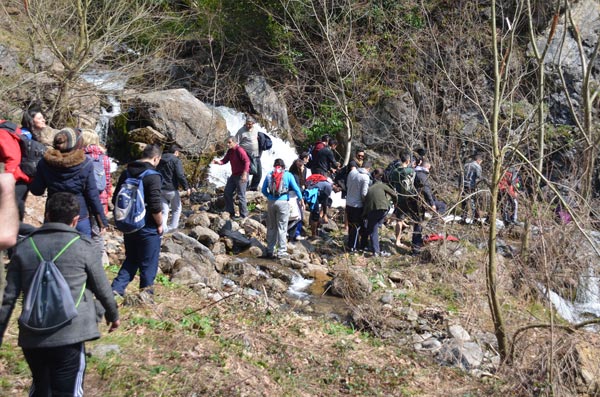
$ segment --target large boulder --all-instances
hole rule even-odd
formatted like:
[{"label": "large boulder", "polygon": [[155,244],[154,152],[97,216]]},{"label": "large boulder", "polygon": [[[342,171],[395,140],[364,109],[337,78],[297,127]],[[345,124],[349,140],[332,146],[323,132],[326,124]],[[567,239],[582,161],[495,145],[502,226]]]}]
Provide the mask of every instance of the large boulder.
[{"label": "large boulder", "polygon": [[196,98],[188,91],[184,89],[169,90],[152,92],[144,94],[135,94],[125,99],[124,108],[130,108],[129,119],[137,122],[140,127],[149,126],[165,135],[169,141],[178,143],[187,152],[194,154],[199,154],[208,150],[214,150],[216,144],[222,142],[229,135],[225,121],[218,111],[210,108]]},{"label": "large boulder", "polygon": [[290,127],[286,103],[277,94],[273,88],[271,87],[263,76],[252,75],[248,77],[245,87],[246,92],[255,110],[271,122],[269,132],[278,129],[285,133],[290,131]]},{"label": "large boulder", "polygon": [[2,44],[0,44],[0,76],[14,76],[21,72],[21,68],[18,61],[18,56],[16,52]]}]

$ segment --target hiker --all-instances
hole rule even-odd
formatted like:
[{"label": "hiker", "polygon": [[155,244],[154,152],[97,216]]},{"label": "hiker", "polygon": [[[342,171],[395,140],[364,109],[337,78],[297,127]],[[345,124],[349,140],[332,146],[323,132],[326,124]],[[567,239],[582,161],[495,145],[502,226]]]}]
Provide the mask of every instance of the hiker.
[{"label": "hiker", "polygon": [[325,134],[321,136],[320,140],[311,145],[308,150],[309,156],[309,160],[307,164],[306,164],[309,169],[310,167],[311,173],[315,173],[313,169],[316,167],[316,158],[319,151],[325,147],[327,147],[331,138],[329,134]]},{"label": "hiker", "polygon": [[[7,275],[7,283],[0,312],[0,343],[8,325],[10,317],[20,295],[27,296],[32,285],[32,279],[40,263],[40,256],[48,261],[56,257],[59,252],[75,238],[77,239],[53,261],[68,284],[73,301],[77,301],[76,310],[77,315],[58,329],[42,333],[34,331],[20,324],[19,328],[18,343],[22,350],[31,371],[33,380],[29,396],[83,396],[83,382],[86,364],[84,342],[100,338],[94,296],[106,310],[105,318],[109,326],[108,333],[116,330],[120,324],[118,310],[102,265],[91,241],[75,229],[80,215],[80,201],[74,194],[59,192],[48,198],[44,225],[16,245],[9,265]],[[50,308],[51,312],[57,308]]]},{"label": "hiker", "polygon": [[410,248],[402,243],[402,238],[404,231],[410,227],[412,215],[417,209],[416,193],[414,186],[415,172],[411,165],[412,161],[411,153],[407,150],[403,150],[400,154],[399,158],[388,172],[388,176],[389,184],[394,188],[398,195],[397,204],[393,214],[396,219],[395,232],[395,245],[400,248],[408,249]]},{"label": "hiker", "polygon": [[[349,172],[346,185],[347,191],[346,199],[345,216],[348,223],[348,240],[345,247],[351,252],[358,250],[359,240],[359,235],[364,232],[363,221],[363,206],[370,184],[370,170],[372,166],[370,162],[365,162],[363,167],[352,167],[352,170]],[[358,165],[352,161],[353,165]]]},{"label": "hiker", "polygon": [[460,184],[459,189],[461,189],[461,207],[463,220],[466,222],[469,212],[467,208],[467,202],[471,211],[472,211],[473,221],[480,219],[480,214],[477,202],[477,198],[476,196],[478,183],[482,180],[482,169],[481,164],[483,160],[483,156],[480,152],[474,155],[473,160],[465,165],[461,183]]},{"label": "hiker", "polygon": [[287,240],[288,222],[291,205],[296,205],[296,203],[290,203],[290,197],[289,192],[294,191],[296,195],[296,200],[302,212],[304,209],[304,204],[301,198],[302,193],[292,174],[285,170],[285,165],[283,159],[276,159],[273,164],[274,169],[265,179],[261,190],[263,195],[268,198],[267,211],[267,247],[263,258],[274,258],[275,248],[277,246],[277,258],[285,258],[289,257],[287,250]]},{"label": "hiker", "polygon": [[222,160],[213,159],[213,164],[223,165],[229,162],[231,166],[232,173],[227,180],[224,191],[225,205],[225,210],[229,213],[232,218],[235,218],[234,199],[234,193],[237,191],[239,203],[240,218],[246,218],[248,215],[246,196],[246,189],[250,166],[250,159],[244,150],[237,143],[234,137],[228,137],[225,141],[228,149]]},{"label": "hiker", "polygon": [[[159,173],[151,172],[142,177],[144,196],[144,201],[146,209],[144,226],[135,232],[124,234],[125,258],[117,275],[111,285],[113,293],[123,297],[128,284],[133,280],[138,270],[140,271],[140,280],[139,287],[140,291],[152,296],[154,292],[153,285],[157,273],[163,224],[162,217],[161,194],[162,179]],[[143,150],[141,158],[128,164],[125,172],[120,175],[113,198],[113,205],[117,206],[116,200],[122,184],[129,177],[137,177],[147,170],[154,171],[160,161],[162,153],[161,148],[156,145],[147,145]]]},{"label": "hiker", "polygon": [[262,167],[260,159],[262,154],[259,148],[259,141],[258,136],[259,132],[255,125],[255,119],[251,116],[247,114],[244,126],[239,129],[235,137],[238,143],[246,152],[250,160],[250,175],[252,179],[248,186],[247,190],[252,191],[258,191],[258,186],[262,177]]},{"label": "hiker", "polygon": [[4,120],[0,120],[0,163],[4,164],[4,172],[12,174],[16,183],[13,188],[14,195],[17,201],[19,220],[23,220],[25,212],[25,202],[29,189],[29,185],[32,180],[31,176],[27,175],[21,168],[22,155],[21,142],[21,131],[16,124]]},{"label": "hiker", "polygon": [[[178,144],[174,144],[169,148],[168,152],[163,154],[156,171],[161,172],[162,178],[162,190],[161,195],[162,211],[163,233],[171,232],[179,227],[179,222],[182,210],[181,200],[179,192],[179,187],[183,188],[187,195],[192,193],[185,175],[182,163],[179,157],[182,148]],[[172,214],[171,223],[168,222],[168,217],[171,209]]]},{"label": "hiker", "polygon": [[[106,153],[105,149],[100,146],[99,137],[95,131],[90,129],[83,129],[82,132],[83,149],[86,157],[92,161],[96,173],[96,177],[102,176],[104,179],[104,183],[98,182],[98,177],[97,180],[97,187],[101,183],[99,189],[99,195],[105,214],[108,214],[113,191],[113,188],[111,174],[111,162],[110,158]],[[100,187],[104,187],[101,191]],[[98,165],[95,164],[97,161]]]},{"label": "hiker", "polygon": [[[289,171],[295,179],[296,183],[302,192],[303,192],[306,187],[306,181],[307,169],[305,165],[305,161],[308,161],[309,156],[307,152],[303,152],[298,159],[296,159],[290,167]],[[304,212],[301,207],[304,203],[302,195],[296,198],[300,199],[297,202],[298,204],[295,209],[292,204],[290,207],[290,219],[294,219],[295,212],[297,212],[298,218],[295,227],[290,230],[288,227],[290,241],[295,241],[304,240],[304,236],[302,236],[302,230],[304,222]],[[294,202],[295,192],[290,191],[290,200]]]},{"label": "hiker", "polygon": [[423,158],[420,163],[421,165],[415,167],[415,176],[414,185],[418,195],[417,204],[417,211],[412,213],[412,217],[414,223],[412,241],[412,250],[413,254],[419,254],[423,246],[422,225],[425,219],[425,212],[429,209],[437,211],[435,200],[429,182],[429,176],[431,165],[429,161]]},{"label": "hiker", "polygon": [[21,126],[23,134],[29,138],[40,142],[48,147],[52,147],[54,136],[58,131],[48,126],[44,116],[40,107],[36,105],[34,105],[25,110],[22,115]]},{"label": "hiker", "polygon": [[[2,226],[0,229],[0,251],[15,245],[17,237],[19,225],[19,215],[15,197],[15,181],[14,176],[10,173],[5,173],[0,170],[0,219],[2,219]],[[4,266],[0,266],[0,284],[3,284],[3,272]]]},{"label": "hiker", "polygon": [[[109,203],[112,196],[112,180],[110,170],[111,165],[110,158],[106,155],[104,149],[100,146],[98,134],[93,130],[89,129],[83,129],[81,133],[82,137],[83,150],[87,158],[92,162],[94,169],[94,177],[96,181],[96,186],[99,192],[99,197],[105,215],[108,215],[109,209]],[[92,234],[92,240],[97,244],[98,248],[102,254],[102,264],[108,267],[109,261],[105,247],[105,242],[101,232],[101,228],[95,216],[90,218]]]},{"label": "hiker", "polygon": [[30,186],[31,193],[40,197],[47,189],[49,198],[57,192],[69,192],[74,194],[79,198],[80,212],[77,225],[77,229],[88,237],[92,237],[92,224],[89,217],[95,217],[102,232],[107,227],[108,223],[99,195],[94,174],[94,167],[91,160],[87,158],[83,150],[83,142],[80,129],[64,128],[54,136],[53,149],[48,149],[38,164],[36,176]]},{"label": "hiker", "polygon": [[385,217],[390,209],[391,202],[395,203],[397,199],[396,191],[382,181],[384,170],[380,168],[376,168],[373,172],[374,183],[369,188],[363,205],[362,216],[366,219],[365,232],[361,235],[360,249],[367,249],[369,238],[371,243],[371,251],[374,256],[390,256],[390,253],[380,250],[379,237],[378,233],[380,228],[384,221]]},{"label": "hiker", "polygon": [[512,167],[506,170],[499,182],[499,198],[498,202],[500,202],[502,218],[505,225],[518,224],[517,216],[518,214],[518,192],[521,186],[520,178],[516,169]]},{"label": "hiker", "polygon": [[311,237],[313,238],[318,237],[318,230],[321,218],[322,210],[327,216],[327,207],[329,206],[330,196],[333,190],[333,183],[323,175],[315,174],[308,177],[306,181],[307,183],[306,188],[303,193],[303,197],[305,201],[309,206],[310,211],[309,222],[311,230]]},{"label": "hiker", "polygon": [[320,174],[325,176],[329,178],[339,168],[339,164],[336,162],[333,151],[336,149],[338,142],[334,139],[330,139],[328,145],[319,150],[314,159],[314,165],[311,169],[313,174]]}]

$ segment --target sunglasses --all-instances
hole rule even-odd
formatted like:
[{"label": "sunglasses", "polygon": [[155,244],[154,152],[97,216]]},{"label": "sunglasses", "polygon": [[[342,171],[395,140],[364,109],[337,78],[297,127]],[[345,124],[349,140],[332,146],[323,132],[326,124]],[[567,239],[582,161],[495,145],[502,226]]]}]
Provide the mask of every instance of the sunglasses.
[{"label": "sunglasses", "polygon": [[363,155],[357,155],[356,157],[359,159],[364,159],[365,156]]}]

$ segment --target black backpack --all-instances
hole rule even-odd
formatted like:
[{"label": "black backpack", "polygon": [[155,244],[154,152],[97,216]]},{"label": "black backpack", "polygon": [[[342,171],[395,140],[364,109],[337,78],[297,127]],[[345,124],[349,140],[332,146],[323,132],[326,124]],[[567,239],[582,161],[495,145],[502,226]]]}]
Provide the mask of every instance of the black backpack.
[{"label": "black backpack", "polygon": [[33,177],[36,175],[38,161],[39,162],[42,158],[47,149],[45,145],[39,142],[19,134],[20,128],[15,124],[9,121],[5,121],[0,124],[0,128],[12,134],[18,134],[21,153],[20,169],[28,176]]},{"label": "black backpack", "polygon": [[42,257],[32,237],[28,238],[40,261],[39,265],[33,277],[27,294],[24,299],[22,312],[18,320],[19,325],[35,333],[49,333],[65,325],[78,315],[77,309],[86,288],[86,284],[83,285],[76,303],[71,294],[70,287],[54,262],[74,243],[81,238],[78,235],[72,239],[56,254],[52,260],[47,260]]},{"label": "black backpack", "polygon": [[272,147],[272,141],[270,137],[266,134],[261,131],[258,131],[258,143],[259,149],[262,153],[262,151],[270,150]]}]

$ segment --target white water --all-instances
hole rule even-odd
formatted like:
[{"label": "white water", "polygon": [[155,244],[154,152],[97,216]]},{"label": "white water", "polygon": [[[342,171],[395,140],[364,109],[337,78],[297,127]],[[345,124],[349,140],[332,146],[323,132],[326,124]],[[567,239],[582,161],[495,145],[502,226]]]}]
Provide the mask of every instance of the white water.
[{"label": "white water", "polygon": [[308,292],[304,292],[315,280],[305,279],[301,275],[296,274],[292,278],[288,291],[289,294],[297,298],[305,298],[309,296]]},{"label": "white water", "polygon": [[121,105],[114,95],[107,95],[107,99],[111,105],[111,110],[109,111],[105,108],[101,106],[101,111],[95,130],[99,137],[99,139],[102,144],[106,144],[108,132],[109,127],[110,119],[117,116],[121,113]]},{"label": "white water", "polygon": [[[265,128],[257,123],[255,125],[259,130],[264,132],[271,137],[273,144],[273,148],[262,153],[261,162],[263,172],[259,188],[261,187],[265,177],[273,167],[274,160],[278,158],[283,159],[287,169],[298,156],[295,148],[288,142],[266,132]],[[245,124],[245,114],[224,106],[221,106],[216,108],[224,118],[226,122],[227,128],[231,136],[234,136],[240,128]],[[228,178],[231,174],[230,164],[220,165],[211,164],[209,171],[209,182],[219,187],[224,186]],[[332,193],[333,207],[345,207],[345,200],[341,198],[341,193]],[[222,156],[216,158],[221,160]]]},{"label": "white water", "polygon": [[[579,275],[576,297],[574,302],[565,299],[553,291],[548,291],[548,297],[554,306],[559,315],[571,323],[577,323],[594,318],[600,318],[600,266],[596,263],[591,265],[585,272]],[[600,246],[600,233],[596,232],[589,232],[596,246]]]}]

